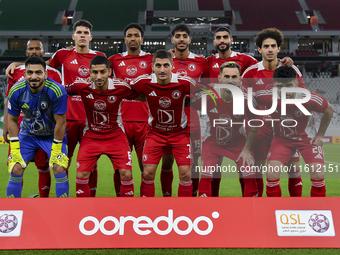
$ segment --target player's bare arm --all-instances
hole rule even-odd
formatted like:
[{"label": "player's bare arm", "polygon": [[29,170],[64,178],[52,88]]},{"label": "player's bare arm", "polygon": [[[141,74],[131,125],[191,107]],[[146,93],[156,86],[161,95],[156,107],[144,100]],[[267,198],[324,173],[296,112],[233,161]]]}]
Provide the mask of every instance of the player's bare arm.
[{"label": "player's bare arm", "polygon": [[4,110],[4,114],[3,131],[3,137],[6,142],[9,143],[8,134],[9,134],[8,131],[8,111],[7,113],[8,107],[8,97],[6,97],[5,101]]},{"label": "player's bare arm", "polygon": [[323,113],[323,114],[318,132],[315,137],[311,139],[310,143],[313,145],[320,146],[324,145],[323,144],[322,138],[323,138],[331,120],[333,115],[333,108],[329,103],[328,106],[324,112]]},{"label": "player's bare arm", "polygon": [[8,132],[10,137],[18,137],[19,132],[18,121],[18,116],[14,116],[10,114],[8,114]]},{"label": "player's bare arm", "polygon": [[56,124],[54,132],[54,139],[61,141],[63,140],[65,132],[66,126],[66,114],[54,114],[54,117],[56,121]]}]

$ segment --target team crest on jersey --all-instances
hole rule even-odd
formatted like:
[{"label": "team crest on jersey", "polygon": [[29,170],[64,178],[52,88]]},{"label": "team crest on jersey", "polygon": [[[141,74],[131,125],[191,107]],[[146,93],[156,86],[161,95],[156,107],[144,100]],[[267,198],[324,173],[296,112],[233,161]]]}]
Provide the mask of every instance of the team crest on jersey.
[{"label": "team crest on jersey", "polygon": [[127,67],[126,72],[129,76],[134,76],[137,72],[137,67],[133,65],[131,65]]},{"label": "team crest on jersey", "polygon": [[175,99],[179,99],[181,96],[181,92],[177,90],[176,90],[172,92],[172,97]]},{"label": "team crest on jersey", "polygon": [[139,67],[142,68],[146,68],[147,67],[147,63],[144,61],[140,61],[139,63]]},{"label": "team crest on jersey", "polygon": [[303,114],[301,110],[297,110],[294,112],[295,116],[299,117],[303,116]]},{"label": "team crest on jersey", "polygon": [[188,66],[188,70],[191,71],[195,71],[196,69],[196,65],[194,63],[190,63]]},{"label": "team crest on jersey", "polygon": [[84,65],[81,65],[78,69],[78,73],[82,76],[84,77],[89,75],[89,68]]},{"label": "team crest on jersey", "polygon": [[117,99],[116,96],[108,96],[108,98],[107,99],[109,103],[113,103],[116,102]]},{"label": "team crest on jersey", "polygon": [[149,158],[148,157],[145,153],[143,156],[143,161],[145,161]]},{"label": "team crest on jersey", "polygon": [[184,76],[187,75],[187,71],[184,69],[178,69],[176,73],[177,74],[180,76]]},{"label": "team crest on jersey", "polygon": [[76,164],[76,165],[77,170],[80,166],[80,163],[78,161]]},{"label": "team crest on jersey", "polygon": [[94,108],[97,110],[104,110],[106,109],[106,105],[105,101],[101,100],[96,100],[94,104]]},{"label": "team crest on jersey", "polygon": [[41,109],[43,109],[44,110],[48,108],[48,103],[46,101],[42,101],[41,104]]},{"label": "team crest on jersey", "polygon": [[168,108],[171,104],[171,102],[170,98],[166,97],[161,97],[159,100],[159,105],[164,108]]}]

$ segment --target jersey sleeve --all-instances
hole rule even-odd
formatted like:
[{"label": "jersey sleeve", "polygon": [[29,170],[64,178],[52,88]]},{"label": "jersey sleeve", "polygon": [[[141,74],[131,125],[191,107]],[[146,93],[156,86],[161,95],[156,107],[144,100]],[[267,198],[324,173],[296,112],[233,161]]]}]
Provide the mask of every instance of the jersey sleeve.
[{"label": "jersey sleeve", "polygon": [[306,103],[302,105],[305,106],[307,110],[311,111],[318,112],[322,113],[323,112],[327,109],[328,105],[328,101],[323,97],[315,93],[311,92],[311,99]]},{"label": "jersey sleeve", "polygon": [[10,115],[15,116],[19,116],[20,112],[20,106],[18,101],[17,98],[18,93],[16,93],[14,92],[8,99],[8,109],[7,111]]},{"label": "jersey sleeve", "polygon": [[53,80],[60,84],[62,83],[61,79],[61,75],[59,71],[57,70],[48,70],[48,77]]},{"label": "jersey sleeve", "polygon": [[11,89],[14,84],[14,79],[7,78],[7,87],[6,96],[8,97],[10,89]]},{"label": "jersey sleeve", "polygon": [[67,100],[68,96],[66,91],[64,87],[62,86],[60,86],[61,92],[62,90],[62,95],[58,97],[56,96],[53,101],[53,113],[56,114],[66,114],[67,108]]},{"label": "jersey sleeve", "polygon": [[85,87],[89,85],[90,84],[82,83],[72,83],[74,84],[66,85],[65,88],[66,92],[69,96],[80,95],[81,90]]},{"label": "jersey sleeve", "polygon": [[141,80],[137,78],[133,80],[130,83],[131,88],[139,94],[144,94],[143,87],[143,80]]},{"label": "jersey sleeve", "polygon": [[248,69],[246,69],[242,76],[242,86],[247,89],[247,88],[252,87],[251,83],[251,79],[253,78],[251,74],[251,71]]},{"label": "jersey sleeve", "polygon": [[59,50],[53,54],[51,58],[49,60],[50,66],[54,67],[52,68],[57,68],[61,66],[63,61],[64,58],[65,60],[65,58],[67,54],[66,54],[68,50],[60,49],[62,50]]}]

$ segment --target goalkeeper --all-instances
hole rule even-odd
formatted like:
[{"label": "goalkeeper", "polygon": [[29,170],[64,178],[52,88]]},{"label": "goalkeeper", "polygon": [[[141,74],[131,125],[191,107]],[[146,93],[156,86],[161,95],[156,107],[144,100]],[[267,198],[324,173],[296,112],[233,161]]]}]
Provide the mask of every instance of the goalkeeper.
[{"label": "goalkeeper", "polygon": [[[66,169],[68,165],[68,159],[66,155],[66,141],[65,136],[67,101],[67,94],[63,86],[47,77],[46,65],[43,59],[35,57],[31,57],[26,60],[25,65],[25,80],[16,83],[11,89],[8,96],[8,128],[10,137],[11,151],[8,168],[10,175],[7,187],[7,197],[17,198],[21,197],[23,173],[27,165],[33,158],[39,148],[43,149],[50,157],[49,165],[53,170],[56,182],[56,197],[68,197],[69,191],[69,185],[66,173]],[[20,133],[18,126],[18,117],[22,109],[23,119],[20,126]]]}]

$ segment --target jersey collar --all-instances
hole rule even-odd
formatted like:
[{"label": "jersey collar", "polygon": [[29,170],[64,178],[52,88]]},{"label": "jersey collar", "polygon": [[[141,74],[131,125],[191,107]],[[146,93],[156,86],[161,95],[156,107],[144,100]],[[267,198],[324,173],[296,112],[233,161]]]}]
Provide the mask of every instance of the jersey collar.
[{"label": "jersey collar", "polygon": [[[258,70],[257,68],[258,71],[265,70],[266,70],[263,64],[263,60],[260,62],[258,62]],[[281,64],[280,59],[277,60],[279,60],[279,64],[277,68],[281,66],[282,66],[282,62]]]},{"label": "jersey collar", "polygon": [[[147,54],[149,53],[147,53],[142,50],[141,49],[139,56],[145,56]],[[128,51],[124,52],[121,54],[123,57],[128,56],[128,52],[126,52]]]}]

